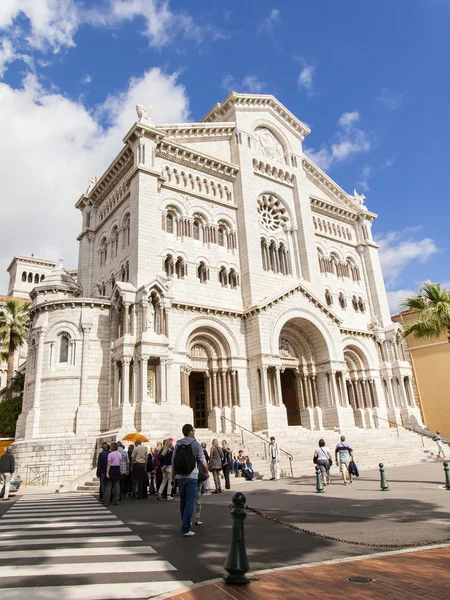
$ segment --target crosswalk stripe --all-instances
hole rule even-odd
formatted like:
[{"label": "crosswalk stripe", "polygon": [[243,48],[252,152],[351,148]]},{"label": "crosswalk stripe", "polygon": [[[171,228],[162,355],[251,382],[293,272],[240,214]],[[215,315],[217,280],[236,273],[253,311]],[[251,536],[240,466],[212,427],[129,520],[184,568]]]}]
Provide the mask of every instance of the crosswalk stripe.
[{"label": "crosswalk stripe", "polygon": [[[30,510],[24,509],[12,509],[5,514],[4,517],[11,515],[20,516],[32,515],[41,514],[69,514],[73,513],[78,514],[80,513],[80,507],[76,508],[60,508],[51,510],[47,509],[38,510],[34,508]],[[83,509],[83,514],[101,514],[109,512],[106,507],[102,507],[94,507]]]},{"label": "crosswalk stripe", "polygon": [[12,569],[10,565],[4,567],[0,565],[0,577],[31,577],[42,576],[67,575],[76,576],[89,574],[130,573],[155,572],[177,570],[170,563],[164,560],[126,562],[122,561],[112,562],[71,563],[67,564],[63,563],[38,565],[33,566],[27,565],[16,565]]},{"label": "crosswalk stripe", "polygon": [[[66,516],[58,515],[52,516],[46,516],[24,517],[23,518],[14,516],[2,517],[0,523],[23,523],[40,521],[47,522],[61,521],[66,519]],[[115,515],[111,514],[103,514],[99,515],[72,515],[67,518],[73,521],[90,521],[96,519],[102,521],[108,520],[112,520],[116,519]]]},{"label": "crosswalk stripe", "polygon": [[151,597],[172,592],[182,587],[192,585],[192,581],[173,581],[114,583],[110,584],[105,583],[99,584],[89,584],[81,586],[58,586],[24,587],[17,588],[1,589],[1,594],[2,600],[22,600],[28,597],[38,600],[79,600],[122,600],[130,598],[137,600],[144,599],[146,600]]},{"label": "crosswalk stripe", "polygon": [[[106,527],[102,529],[89,525],[89,526],[68,529],[66,533],[71,535],[71,536],[78,533],[82,535],[93,533],[99,534],[100,533],[119,533],[124,532],[128,533],[132,531],[130,528],[125,526],[111,527]],[[29,531],[28,528],[18,531],[14,527],[11,531],[5,532],[0,532],[0,539],[9,538],[17,538],[25,535],[35,537],[37,536],[54,535],[59,532],[41,530]]]},{"label": "crosswalk stripe", "polygon": [[[41,529],[54,528],[59,529],[64,528],[89,526],[90,527],[107,527],[112,524],[111,520],[104,520],[100,522],[82,522],[74,520],[70,521],[65,521],[36,523],[21,523],[13,526],[16,531],[23,529]],[[10,530],[12,524],[3,524],[0,520],[0,531]]]},{"label": "crosswalk stripe", "polygon": [[87,496],[79,496],[48,500],[44,497],[37,497],[33,496],[32,498],[26,499],[21,498],[15,503],[24,505],[28,504],[45,503],[49,505],[52,504],[56,505],[57,504],[66,502],[81,503],[96,501],[96,499],[92,494]]},{"label": "crosswalk stripe", "polygon": [[84,548],[63,548],[32,550],[9,550],[6,552],[0,551],[0,560],[11,560],[17,558],[21,559],[23,558],[30,559],[76,557],[81,556],[127,556],[125,555],[155,554],[156,550],[149,546],[129,546],[125,547],[120,545],[108,546],[107,547],[103,546]]},{"label": "crosswalk stripe", "polygon": [[[100,543],[103,544],[120,542],[124,543],[129,542],[142,542],[142,538],[140,536],[123,534],[124,535],[87,536],[64,538],[59,537],[55,538],[50,538],[30,539],[26,538],[8,539],[1,539],[1,547],[12,546],[16,547],[23,546],[54,546],[57,548],[63,545]],[[41,549],[36,551],[40,553]]]},{"label": "crosswalk stripe", "polygon": [[43,500],[23,501],[17,501],[14,505],[15,507],[19,506],[26,507],[33,505],[42,506],[47,506],[50,508],[58,506],[64,506],[68,504],[83,506],[90,504],[94,504],[98,505],[100,501],[95,498],[91,497],[88,499],[67,499],[63,501],[53,502],[47,502]]},{"label": "crosswalk stripe", "polygon": [[[61,503],[56,506],[59,508],[79,508],[77,509],[85,508],[100,507],[105,506],[97,501],[82,504],[78,503]],[[19,509],[22,510],[38,510],[42,507],[41,503],[31,504],[20,504],[22,505],[16,504],[15,506],[15,510]],[[46,511],[56,507],[46,507]]]}]

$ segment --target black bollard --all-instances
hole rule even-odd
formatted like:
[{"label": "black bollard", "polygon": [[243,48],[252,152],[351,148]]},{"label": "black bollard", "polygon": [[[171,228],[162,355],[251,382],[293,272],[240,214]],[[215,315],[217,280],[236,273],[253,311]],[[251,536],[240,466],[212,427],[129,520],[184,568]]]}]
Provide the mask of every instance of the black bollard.
[{"label": "black bollard", "polygon": [[380,486],[382,491],[389,491],[389,486],[386,477],[383,463],[379,463],[380,477]]},{"label": "black bollard", "polygon": [[315,466],[316,478],[316,493],[324,493],[324,488],[323,483],[321,478],[320,469],[318,465]]},{"label": "black bollard", "polygon": [[250,568],[248,562],[244,536],[244,521],[247,515],[245,508],[246,501],[246,497],[242,492],[238,492],[232,497],[233,507],[231,513],[233,520],[232,537],[224,567],[228,574],[224,576],[225,582],[229,584],[245,584],[250,583],[250,579],[246,575]]},{"label": "black bollard", "polygon": [[448,462],[445,462],[443,463],[445,475],[445,488],[446,490],[450,490],[450,479],[449,466]]}]

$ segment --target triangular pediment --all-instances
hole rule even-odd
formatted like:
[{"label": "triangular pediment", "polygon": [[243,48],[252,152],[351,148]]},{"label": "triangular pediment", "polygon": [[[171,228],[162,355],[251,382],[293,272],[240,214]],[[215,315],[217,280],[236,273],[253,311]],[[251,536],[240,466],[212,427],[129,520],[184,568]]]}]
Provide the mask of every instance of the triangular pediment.
[{"label": "triangular pediment", "polygon": [[279,304],[288,298],[297,295],[303,296],[307,301],[313,305],[323,313],[331,320],[339,326],[343,321],[302,284],[296,283],[289,288],[270,298],[266,298],[261,302],[248,309],[244,313],[244,317],[249,317],[253,315],[267,310]]}]

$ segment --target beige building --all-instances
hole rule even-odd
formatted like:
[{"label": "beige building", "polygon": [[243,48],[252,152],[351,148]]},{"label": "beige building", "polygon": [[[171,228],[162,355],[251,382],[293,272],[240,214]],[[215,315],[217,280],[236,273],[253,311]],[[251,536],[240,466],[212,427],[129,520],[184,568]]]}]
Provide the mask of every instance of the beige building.
[{"label": "beige building", "polygon": [[[450,437],[450,344],[445,333],[438,338],[434,340],[417,339],[413,336],[407,337],[407,345],[416,382],[417,391],[424,423],[433,431],[439,430],[443,436]],[[409,311],[405,311],[392,316],[392,320],[404,326],[415,319],[415,315]]]}]

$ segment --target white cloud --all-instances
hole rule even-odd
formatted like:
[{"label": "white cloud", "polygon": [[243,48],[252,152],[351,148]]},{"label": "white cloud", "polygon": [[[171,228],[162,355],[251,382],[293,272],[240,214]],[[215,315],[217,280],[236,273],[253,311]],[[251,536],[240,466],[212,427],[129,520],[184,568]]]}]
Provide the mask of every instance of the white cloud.
[{"label": "white cloud", "polygon": [[85,85],[89,85],[93,80],[93,76],[89,74],[87,74],[81,79],[80,84]]},{"label": "white cloud", "polygon": [[311,92],[313,87],[313,76],[315,68],[313,65],[305,65],[299,74],[297,82],[299,86],[305,88],[309,92]]},{"label": "white cloud", "polygon": [[259,25],[258,30],[259,33],[266,33],[273,37],[275,26],[281,22],[280,10],[276,9],[272,9],[267,18]]},{"label": "white cloud", "polygon": [[222,39],[226,37],[215,25],[209,24],[199,25],[189,13],[183,10],[177,11],[171,9],[169,0],[107,0],[107,5],[85,12],[84,19],[92,25],[113,26],[124,21],[131,21],[140,17],[144,19],[145,27],[143,33],[147,38],[150,46],[160,48],[173,43],[178,43],[180,39],[188,39],[199,43],[208,38],[213,40]]},{"label": "white cloud", "polygon": [[342,114],[337,123],[339,129],[334,135],[336,141],[331,144],[330,148],[324,146],[318,151],[306,148],[305,153],[320,167],[325,170],[335,163],[342,162],[350,158],[354,155],[369,151],[371,147],[371,142],[367,133],[361,129],[354,126],[360,119],[358,111],[347,112]]},{"label": "white cloud", "polygon": [[366,192],[370,190],[368,180],[371,176],[373,173],[373,169],[370,165],[365,165],[361,173],[360,178],[355,184],[357,186],[361,189]]},{"label": "white cloud", "polygon": [[126,21],[142,18],[145,24],[143,33],[152,47],[161,48],[172,43],[179,43],[180,39],[186,39],[199,43],[207,38],[213,40],[222,39],[226,37],[214,24],[198,24],[190,14],[184,10],[171,10],[169,0],[98,0],[93,8],[87,8],[83,3],[72,0],[0,0],[0,78],[9,63],[18,58],[30,61],[30,56],[36,51],[43,53],[57,53],[66,48],[75,46],[75,34],[81,25],[114,27]]},{"label": "white cloud", "polygon": [[376,236],[375,240],[380,247],[379,254],[383,272],[387,287],[392,288],[398,280],[403,270],[412,262],[417,261],[424,264],[431,256],[439,251],[439,249],[431,238],[426,238],[418,239],[410,234],[418,229],[406,229],[402,231],[396,231]]},{"label": "white cloud", "polygon": [[[70,100],[57,92],[46,90],[33,74],[26,76],[20,89],[14,89],[4,83],[0,83],[0,130],[3,143],[0,147],[0,161],[2,165],[2,195],[9,209],[2,212],[2,234],[0,238],[0,290],[7,290],[7,275],[5,270],[13,255],[35,255],[42,258],[57,259],[62,254],[67,268],[76,268],[78,251],[76,237],[80,228],[80,217],[73,205],[86,188],[89,177],[93,175],[99,176],[122,147],[122,137],[136,119],[135,103],[153,104],[152,118],[157,122],[183,122],[189,118],[188,101],[185,89],[177,80],[177,74],[167,74],[154,67],[139,78],[130,79],[128,88],[121,93],[109,96],[93,116],[80,102]],[[101,127],[106,116],[109,124],[108,128]]]},{"label": "white cloud", "polygon": [[226,74],[223,78],[221,83],[221,87],[228,93],[232,91],[245,92],[253,93],[257,94],[262,92],[266,84],[260,80],[256,75],[248,75],[243,78],[242,82],[238,82],[235,77],[230,74]]},{"label": "white cloud", "polygon": [[403,102],[403,95],[399,93],[383,88],[381,91],[380,95],[376,98],[376,102],[383,105],[386,108],[393,111],[398,109],[402,106]]},{"label": "white cloud", "polygon": [[259,80],[258,76],[252,75],[247,75],[242,82],[242,89],[251,93],[260,93],[263,89],[265,84]]},{"label": "white cloud", "polygon": [[12,33],[13,26],[20,27],[17,23],[18,17],[24,17],[28,20],[30,32],[25,38],[31,48],[42,50],[50,49],[55,52],[59,51],[63,46],[74,46],[73,37],[80,23],[80,12],[74,0],[1,0],[0,5],[0,29],[5,29]]},{"label": "white cloud", "polygon": [[350,127],[360,120],[360,115],[358,111],[355,110],[350,112],[346,112],[342,114],[338,121],[338,125],[343,128]]}]

